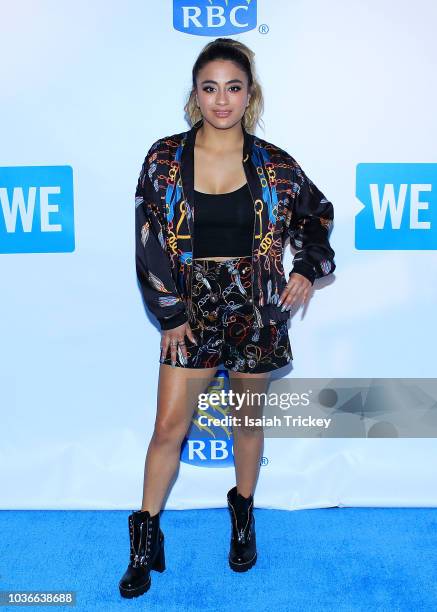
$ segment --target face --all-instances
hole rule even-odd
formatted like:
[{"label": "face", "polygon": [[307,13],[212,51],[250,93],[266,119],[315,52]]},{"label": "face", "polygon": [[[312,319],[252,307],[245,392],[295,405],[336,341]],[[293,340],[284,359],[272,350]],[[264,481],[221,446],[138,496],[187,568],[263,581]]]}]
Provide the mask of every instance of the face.
[{"label": "face", "polygon": [[196,100],[205,121],[220,129],[231,127],[241,120],[243,116],[250,99],[250,94],[248,88],[248,80],[245,72],[230,60],[214,60],[205,65],[199,72],[197,77]]}]

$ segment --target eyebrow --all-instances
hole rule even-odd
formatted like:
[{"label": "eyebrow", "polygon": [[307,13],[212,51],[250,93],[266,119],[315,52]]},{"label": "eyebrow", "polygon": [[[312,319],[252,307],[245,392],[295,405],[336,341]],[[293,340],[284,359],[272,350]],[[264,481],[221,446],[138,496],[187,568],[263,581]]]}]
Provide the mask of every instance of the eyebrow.
[{"label": "eyebrow", "polygon": [[[227,81],[226,84],[235,83],[239,83],[243,84],[243,81],[239,79],[232,79],[234,80]],[[217,84],[219,83],[213,80],[209,79],[201,82],[201,85],[203,85],[206,83],[212,83]]]}]

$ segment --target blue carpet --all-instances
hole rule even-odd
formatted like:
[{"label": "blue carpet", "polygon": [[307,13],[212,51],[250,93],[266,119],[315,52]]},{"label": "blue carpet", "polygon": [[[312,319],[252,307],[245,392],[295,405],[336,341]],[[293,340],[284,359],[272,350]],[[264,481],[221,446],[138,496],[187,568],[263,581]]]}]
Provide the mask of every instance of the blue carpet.
[{"label": "blue carpet", "polygon": [[[161,526],[165,535],[166,571],[161,574],[152,570],[152,586],[146,594],[134,600],[121,599],[118,590],[118,581],[128,564],[129,541],[127,523],[128,511],[21,511],[5,510],[0,512],[1,524],[0,590],[72,590],[77,592],[77,606],[73,608],[55,606],[49,609],[103,610],[198,611],[312,611],[437,611],[437,538],[436,509],[414,508],[338,508],[291,511],[255,509],[258,552],[258,563],[246,573],[236,574],[228,567],[227,560],[230,532],[230,521],[227,508],[204,510],[164,511],[161,515]],[[27,610],[49,610],[48,606],[25,606]],[[18,610],[22,606],[7,606],[1,610]]]}]

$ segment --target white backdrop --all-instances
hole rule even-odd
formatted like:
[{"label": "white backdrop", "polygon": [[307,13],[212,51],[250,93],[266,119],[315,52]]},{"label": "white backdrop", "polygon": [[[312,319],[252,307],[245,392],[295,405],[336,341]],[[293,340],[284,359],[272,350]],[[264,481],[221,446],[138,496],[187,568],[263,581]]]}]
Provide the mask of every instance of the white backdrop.
[{"label": "white backdrop", "polygon": [[[69,252],[1,252],[0,381],[2,426],[1,459],[1,508],[139,508],[145,455],[155,417],[160,333],[156,322],[143,308],[134,268],[134,190],[144,155],[155,139],[187,129],[183,110],[195,57],[209,38],[174,30],[172,2],[128,1],[65,2],[20,0],[2,4],[0,24],[1,106],[0,168],[32,166],[71,166],[73,175],[75,249]],[[331,237],[337,268],[333,281],[316,281],[314,296],[303,318],[299,309],[289,328],[295,362],[287,377],[434,377],[435,371],[436,252],[432,250],[355,250],[354,219],[360,206],[355,196],[357,163],[436,162],[435,77],[437,7],[433,0],[417,0],[413,9],[407,0],[327,1],[258,0],[257,28],[234,36],[254,49],[266,104],[262,137],[288,150],[335,206],[335,225]],[[291,509],[333,506],[436,506],[437,496],[434,468],[437,458],[437,444],[432,439],[266,439],[265,458],[256,492],[256,506]],[[233,467],[194,466],[182,461],[179,477],[168,499],[166,508],[223,507],[235,477]],[[3,191],[0,225],[3,239],[5,200]],[[284,258],[286,273],[291,268],[291,251]],[[268,33],[260,33],[259,24],[268,24]]]}]

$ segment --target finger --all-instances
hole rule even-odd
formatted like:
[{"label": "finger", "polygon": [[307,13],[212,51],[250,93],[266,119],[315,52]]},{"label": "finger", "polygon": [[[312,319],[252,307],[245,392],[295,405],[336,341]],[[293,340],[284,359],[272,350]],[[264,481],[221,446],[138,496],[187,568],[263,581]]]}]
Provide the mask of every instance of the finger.
[{"label": "finger", "polygon": [[177,344],[178,340],[176,337],[172,337],[170,341],[170,342],[171,364],[173,368],[176,364],[177,354]]},{"label": "finger", "polygon": [[303,284],[298,286],[292,298],[291,304],[293,305],[299,303],[299,304],[302,302],[305,288]]},{"label": "finger", "polygon": [[278,301],[277,305],[280,306],[282,305],[284,301],[287,297],[289,293],[289,285],[287,285],[283,290]]},{"label": "finger", "polygon": [[198,343],[196,336],[193,333],[190,326],[187,323],[186,331],[187,332],[185,332],[190,341],[197,345]]},{"label": "finger", "polygon": [[302,290],[297,299],[299,300],[302,305],[308,303],[310,296],[311,287],[312,287],[311,283],[307,282],[302,286]]},{"label": "finger", "polygon": [[310,286],[305,289],[303,297],[303,304],[304,304],[308,303],[310,296]]},{"label": "finger", "polygon": [[291,282],[288,288],[288,292],[286,298],[285,298],[282,306],[282,310],[289,310],[293,302],[295,297],[298,290],[298,286],[294,280],[293,282]]},{"label": "finger", "polygon": [[290,292],[294,291],[298,281],[295,276],[291,276],[288,281],[281,294],[278,302],[278,306],[279,306],[290,296]]},{"label": "finger", "polygon": [[167,335],[168,334],[164,334],[161,339],[161,345],[160,343],[161,349],[160,360],[161,364],[166,359],[168,351],[169,345],[169,339]]},{"label": "finger", "polygon": [[285,304],[285,309],[290,310],[293,305],[297,303],[302,299],[304,287],[301,283],[295,283],[290,291]]},{"label": "finger", "polygon": [[178,346],[177,348],[180,360],[182,364],[182,365],[186,365],[188,358],[184,336],[182,336],[178,341]]}]

